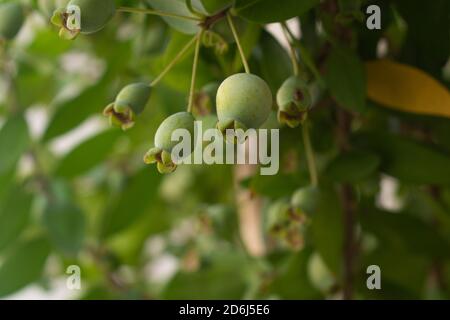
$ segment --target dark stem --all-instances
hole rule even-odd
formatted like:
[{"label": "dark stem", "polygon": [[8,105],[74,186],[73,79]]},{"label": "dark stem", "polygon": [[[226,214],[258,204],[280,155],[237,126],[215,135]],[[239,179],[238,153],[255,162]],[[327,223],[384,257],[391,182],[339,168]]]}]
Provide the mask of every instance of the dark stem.
[{"label": "dark stem", "polygon": [[[343,296],[344,300],[349,300],[353,299],[354,289],[354,283],[355,263],[358,247],[356,240],[355,228],[356,220],[356,204],[355,197],[352,186],[349,184],[342,184],[340,193],[343,210],[344,240],[343,255],[344,259],[343,272]],[[341,152],[348,151],[350,147],[348,137],[351,127],[352,116],[344,110],[340,109],[337,111],[338,125],[338,141]]]},{"label": "dark stem", "polygon": [[203,22],[200,23],[199,26],[206,30],[210,29],[214,24],[223,19],[226,17],[230,8],[226,8],[216,14],[215,15],[206,17]]}]

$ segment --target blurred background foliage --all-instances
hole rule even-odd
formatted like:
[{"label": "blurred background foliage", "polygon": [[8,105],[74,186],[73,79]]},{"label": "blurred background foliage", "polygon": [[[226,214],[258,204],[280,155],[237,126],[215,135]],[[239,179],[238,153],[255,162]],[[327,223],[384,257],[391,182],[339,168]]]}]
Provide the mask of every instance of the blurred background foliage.
[{"label": "blurred background foliage", "polygon": [[[199,28],[195,22],[146,15],[119,13],[101,32],[64,42],[49,21],[53,10],[65,1],[51,0],[22,1],[27,19],[15,40],[2,42],[0,86],[0,298],[26,297],[30,289],[42,296],[57,289],[59,298],[104,299],[190,298],[194,299],[245,298],[320,299],[326,298],[425,299],[450,297],[450,137],[448,90],[450,86],[450,2],[446,0],[421,1],[417,0],[194,0],[195,7],[210,16],[231,5],[252,71],[265,79],[274,93],[292,73],[287,47],[273,23],[294,19],[288,24],[301,39],[296,45],[314,93],[314,108],[309,117],[320,176],[320,189],[307,197],[313,210],[305,210],[306,221],[288,220],[281,235],[271,232],[279,217],[296,206],[296,191],[310,184],[300,129],[281,128],[280,173],[274,176],[261,176],[256,172],[239,179],[239,168],[231,166],[182,166],[172,175],[160,175],[153,166],[145,167],[141,157],[153,143],[153,136],[162,119],[185,108],[191,77],[193,51],[188,54],[153,91],[150,103],[131,131],[111,130],[100,112],[127,83],[153,80]],[[197,86],[199,97],[209,98],[201,88],[242,70],[242,64],[225,20],[220,20],[212,29],[227,43],[225,52],[202,47]],[[389,95],[364,63],[384,57],[405,65],[427,79],[394,73],[395,83],[386,83],[389,89],[409,79],[413,83]],[[174,13],[190,14],[183,0],[116,1],[117,6],[146,7]],[[65,288],[67,266],[78,265],[82,271],[82,291],[71,291]],[[376,4],[382,9],[382,30],[366,29],[366,6]],[[382,291],[366,289],[366,267],[379,264],[382,274]],[[257,205],[252,213],[243,208],[241,196]],[[265,127],[277,127],[275,105],[273,115]],[[444,99],[428,105],[439,91]],[[418,113],[409,106],[421,100]],[[374,69],[382,75],[389,71],[381,66]]]}]

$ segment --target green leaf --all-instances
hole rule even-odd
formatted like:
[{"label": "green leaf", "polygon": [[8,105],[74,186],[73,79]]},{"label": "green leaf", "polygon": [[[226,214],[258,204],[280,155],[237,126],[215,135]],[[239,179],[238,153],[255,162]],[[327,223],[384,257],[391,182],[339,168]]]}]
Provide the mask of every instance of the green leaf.
[{"label": "green leaf", "polygon": [[48,231],[51,242],[57,248],[66,254],[73,255],[77,253],[81,248],[83,244],[85,232],[85,219],[83,214],[78,208],[71,204],[67,203],[49,203],[49,204],[44,213],[43,219]]},{"label": "green leaf", "polygon": [[[194,17],[189,10],[186,5],[185,0],[148,0],[148,3],[155,9],[164,12],[186,16]],[[187,34],[194,34],[199,31],[198,22],[194,21],[170,17],[162,17],[171,27],[180,32]],[[199,0],[193,0],[193,7],[202,12],[205,12]]]},{"label": "green leaf", "polygon": [[386,173],[399,179],[404,182],[414,184],[425,184],[450,185],[450,157],[446,154],[410,139],[383,132],[366,132],[358,134],[354,138],[354,142],[362,147],[366,147],[380,155],[382,160],[381,169]]},{"label": "green leaf", "polygon": [[77,126],[91,114],[95,112],[100,113],[107,104],[107,96],[108,88],[111,84],[109,79],[104,79],[97,84],[87,88],[76,97],[59,105],[48,126],[43,139],[46,141],[50,140],[64,133]]},{"label": "green leaf", "polygon": [[128,180],[122,191],[121,189],[118,194],[114,195],[113,200],[104,213],[101,232],[102,236],[107,237],[125,229],[138,219],[153,202],[156,201],[158,189],[161,178],[161,176],[154,167],[145,167]]},{"label": "green leaf", "polygon": [[245,292],[246,286],[243,269],[246,263],[245,259],[241,255],[228,253],[222,253],[215,256],[209,261],[208,265],[195,272],[179,272],[169,283],[163,293],[163,298],[171,300],[186,299],[200,300],[229,299],[242,299]]},{"label": "green leaf", "polygon": [[375,172],[381,162],[379,157],[375,154],[364,151],[355,150],[338,155],[329,165],[325,175],[338,182],[356,183],[361,181],[368,177]]},{"label": "green leaf", "polygon": [[48,241],[42,237],[38,237],[21,243],[16,247],[11,250],[7,256],[5,256],[0,266],[0,298],[15,292],[40,278],[44,268],[45,263],[50,252],[50,247]]},{"label": "green leaf", "polygon": [[361,216],[361,222],[364,230],[368,231],[375,235],[382,245],[387,245],[397,251],[404,251],[419,256],[446,258],[450,257],[450,245],[443,239],[439,235],[436,231],[424,222],[406,212],[398,213],[390,213],[375,209],[366,208]]},{"label": "green leaf", "polygon": [[26,226],[29,220],[32,202],[32,196],[24,191],[23,187],[13,187],[4,203],[0,208],[0,250],[1,250],[17,239]]},{"label": "green leaf", "polygon": [[73,178],[86,172],[98,165],[103,163],[114,147],[115,143],[122,133],[118,130],[108,130],[97,135],[89,139],[81,144],[64,157],[61,161],[55,173],[57,176],[61,176],[67,178]]},{"label": "green leaf", "polygon": [[19,159],[26,150],[29,143],[29,139],[27,123],[22,115],[15,115],[8,119],[0,130],[0,175],[2,175],[13,169]]},{"label": "green leaf", "polygon": [[260,67],[263,78],[266,80],[273,92],[277,91],[281,85],[288,77],[292,75],[292,68],[289,56],[286,51],[273,36],[266,32],[263,32],[260,43],[261,54],[260,61]]},{"label": "green leaf", "polygon": [[315,248],[323,259],[325,263],[335,275],[340,275],[341,271],[341,267],[343,247],[343,216],[340,202],[336,193],[331,190],[321,190],[317,194],[316,207],[312,216],[312,235]]},{"label": "green leaf", "polygon": [[232,5],[234,1],[232,0],[201,0],[202,3],[206,11],[211,15],[220,11]]},{"label": "green leaf", "polygon": [[236,0],[235,9],[238,15],[244,18],[255,22],[262,23],[281,22],[297,16],[301,16],[320,3],[320,0],[284,0],[281,2],[270,0]]},{"label": "green leaf", "polygon": [[[307,267],[309,258],[311,254],[311,250],[305,249],[300,252],[290,256],[286,264],[281,269],[282,273],[275,278],[270,287],[271,293],[275,294],[282,299],[317,299],[321,297],[321,294],[312,286],[308,277]],[[291,285],[295,282],[295,286]]]},{"label": "green leaf", "polygon": [[443,68],[446,64],[450,55],[450,14],[450,2],[446,0],[435,0],[425,7],[422,1],[418,0],[398,0],[396,2],[399,11],[407,24],[408,30],[405,43],[402,49],[402,58],[404,62],[414,65],[430,73],[437,78],[441,78]]},{"label": "green leaf", "polygon": [[336,100],[339,105],[351,111],[363,112],[366,106],[366,78],[364,66],[357,55],[351,50],[340,48],[334,48],[331,53],[326,63],[326,71],[324,78],[332,95]]}]

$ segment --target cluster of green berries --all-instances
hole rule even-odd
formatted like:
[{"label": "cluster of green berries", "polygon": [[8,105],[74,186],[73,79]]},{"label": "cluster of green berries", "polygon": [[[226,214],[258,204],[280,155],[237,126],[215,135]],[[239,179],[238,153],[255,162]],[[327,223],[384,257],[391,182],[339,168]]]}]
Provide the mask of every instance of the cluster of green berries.
[{"label": "cluster of green berries", "polygon": [[267,231],[271,234],[273,238],[279,240],[290,248],[297,250],[302,249],[304,242],[304,238],[309,222],[315,211],[315,208],[317,196],[317,188],[310,186],[308,187],[300,188],[293,194],[291,198],[283,198],[273,202],[267,210],[266,227]]},{"label": "cluster of green berries", "polygon": [[[209,86],[207,95],[199,95],[194,104],[199,114],[210,113],[214,104],[217,117],[217,128],[226,136],[227,129],[239,129],[246,130],[252,128],[257,129],[267,120],[272,110],[273,100],[271,90],[265,81],[256,75],[248,73],[238,73],[227,78],[218,86]],[[79,34],[89,34],[101,30],[113,16],[116,11],[114,0],[70,0],[66,6],[55,10],[51,21],[60,28],[60,37],[67,39],[73,39]],[[171,140],[173,131],[177,129],[187,129],[193,137],[195,117],[191,112],[181,112],[170,116],[162,122],[155,135],[154,146],[144,157],[145,163],[156,163],[159,171],[164,173],[173,172],[177,168],[171,156],[172,149],[177,144]],[[279,122],[293,128],[303,123],[311,106],[311,97],[306,81],[298,76],[292,76],[285,81],[277,92],[276,99],[278,106],[278,118]],[[104,115],[109,117],[111,125],[127,130],[133,126],[136,120],[136,116],[140,114],[148,103],[152,89],[150,84],[143,83],[136,83],[125,86],[119,93],[114,101],[105,108]],[[215,48],[219,55],[228,49],[227,43],[220,35],[205,29],[201,40],[204,46]]]}]

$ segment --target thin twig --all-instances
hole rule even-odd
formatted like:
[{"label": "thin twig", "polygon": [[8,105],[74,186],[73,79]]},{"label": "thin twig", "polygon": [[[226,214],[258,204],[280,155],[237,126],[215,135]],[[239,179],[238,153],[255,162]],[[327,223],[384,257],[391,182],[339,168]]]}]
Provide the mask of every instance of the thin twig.
[{"label": "thin twig", "polygon": [[228,12],[227,14],[227,18],[230,28],[232,32],[238,48],[241,58],[242,62],[244,66],[245,72],[249,74],[250,73],[250,69],[246,59],[245,54],[241,45],[238,35],[231,16]]},{"label": "thin twig", "polygon": [[188,112],[192,112],[193,107],[194,103],[195,91],[195,86],[197,73],[199,56],[201,41],[202,36],[203,32],[203,28],[197,35],[194,57],[192,75],[191,81],[191,85],[190,89],[188,106],[187,110]]},{"label": "thin twig", "polygon": [[165,68],[160,74],[160,75],[151,82],[150,86],[155,86],[172,68],[184,55],[191,47],[195,42],[199,36],[200,35],[196,35],[189,41],[175,57]]}]

